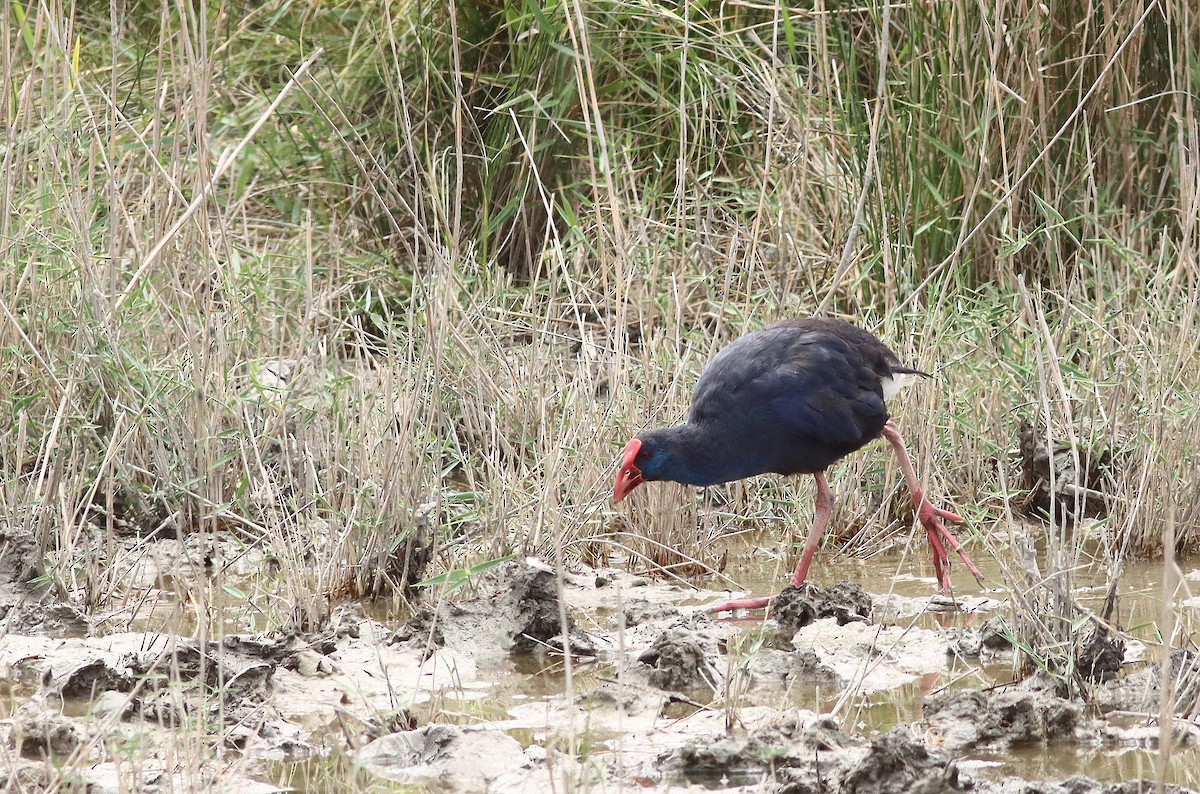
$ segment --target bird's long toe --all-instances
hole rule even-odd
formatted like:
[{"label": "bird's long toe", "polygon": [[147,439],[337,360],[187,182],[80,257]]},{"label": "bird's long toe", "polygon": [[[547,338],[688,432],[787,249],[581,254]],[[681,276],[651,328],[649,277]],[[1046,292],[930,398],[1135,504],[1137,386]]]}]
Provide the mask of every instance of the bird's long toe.
[{"label": "bird's long toe", "polygon": [[956,523],[965,523],[966,520],[962,517],[955,513],[938,507],[926,502],[930,511],[938,518],[944,519]]},{"label": "bird's long toe", "polygon": [[707,609],[708,612],[713,614],[723,612],[729,612],[741,609],[748,610],[765,608],[771,605],[776,600],[778,596],[765,596],[750,598],[733,600],[716,605]]},{"label": "bird's long toe", "polygon": [[927,531],[936,558],[940,556],[943,562],[942,566],[938,566],[935,558],[935,570],[939,570],[939,582],[944,593],[949,591],[949,562],[945,547],[946,543],[952,548],[981,587],[986,584],[983,576],[967,554],[958,540],[946,526],[942,519],[958,523],[966,523],[963,518],[952,512],[937,507],[923,499],[918,512],[918,518]]},{"label": "bird's long toe", "polygon": [[930,546],[935,576],[939,590],[943,594],[950,595],[952,590],[950,575],[950,562],[946,549],[939,532],[931,526],[926,526],[927,537]]}]

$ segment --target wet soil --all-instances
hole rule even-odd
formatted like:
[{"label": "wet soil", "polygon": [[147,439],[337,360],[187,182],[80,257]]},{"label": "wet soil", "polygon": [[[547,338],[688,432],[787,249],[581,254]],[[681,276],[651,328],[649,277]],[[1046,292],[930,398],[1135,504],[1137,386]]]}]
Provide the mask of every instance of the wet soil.
[{"label": "wet soil", "polygon": [[[560,790],[564,779],[579,787],[788,792],[998,792],[1124,794],[1158,775],[1160,669],[1140,647],[1119,648],[1101,636],[1087,644],[1091,685],[1086,701],[1058,678],[1041,674],[1014,681],[1014,655],[1001,592],[959,598],[954,612],[921,581],[875,594],[850,581],[788,590],[769,619],[714,620],[703,607],[723,598],[611,569],[574,569],[560,582],[550,567],[531,559],[490,570],[452,600],[428,602],[401,621],[372,619],[356,602],[338,608],[319,632],[229,634],[212,643],[163,632],[100,632],[84,615],[24,583],[18,558],[0,583],[0,674],[10,711],[0,725],[0,779],[26,792],[61,786],[64,769],[91,792],[185,790],[271,791],[319,773],[425,788],[527,792]],[[1189,719],[1172,721],[1175,764],[1165,770],[1166,779],[1197,786],[1200,731]],[[178,732],[189,731],[201,746],[193,763],[178,764]],[[134,783],[122,747],[137,746]],[[1191,658],[1180,654],[1172,669],[1190,668]]]}]

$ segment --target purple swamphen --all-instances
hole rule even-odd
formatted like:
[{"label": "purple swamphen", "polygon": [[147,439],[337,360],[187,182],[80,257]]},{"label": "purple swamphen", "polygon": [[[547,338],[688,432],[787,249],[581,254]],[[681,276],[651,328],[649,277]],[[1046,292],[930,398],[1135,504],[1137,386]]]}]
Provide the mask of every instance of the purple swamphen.
[{"label": "purple swamphen", "polygon": [[[614,488],[614,499],[618,502],[643,482],[666,480],[694,486],[709,486],[765,473],[814,475],[817,486],[814,521],[792,578],[792,585],[802,585],[831,513],[833,498],[824,474],[830,465],[879,437],[887,438],[895,451],[932,550],[934,569],[942,592],[950,593],[949,558],[945,547],[948,543],[982,586],[983,578],[943,521],[962,522],[962,517],[932,505],[925,496],[897,426],[889,418],[885,400],[922,372],[901,365],[897,356],[871,333],[842,320],[811,318],[784,322],[739,338],[720,351],[701,376],[695,388],[686,424],[639,433],[625,448]],[[772,603],[774,596],[731,601],[711,611],[760,608]]]}]

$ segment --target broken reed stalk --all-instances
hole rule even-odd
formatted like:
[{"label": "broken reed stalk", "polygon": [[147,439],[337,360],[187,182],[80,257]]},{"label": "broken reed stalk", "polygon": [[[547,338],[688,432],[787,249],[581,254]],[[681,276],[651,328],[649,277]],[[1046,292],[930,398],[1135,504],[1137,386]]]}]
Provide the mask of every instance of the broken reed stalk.
[{"label": "broken reed stalk", "polygon": [[1163,638],[1163,657],[1161,661],[1160,698],[1158,720],[1159,725],[1157,785],[1159,792],[1163,791],[1175,742],[1174,731],[1174,715],[1176,711],[1176,678],[1172,651],[1178,626],[1174,611],[1175,597],[1182,580],[1182,574],[1175,562],[1174,548],[1174,521],[1171,515],[1166,525],[1162,569],[1160,628]]}]

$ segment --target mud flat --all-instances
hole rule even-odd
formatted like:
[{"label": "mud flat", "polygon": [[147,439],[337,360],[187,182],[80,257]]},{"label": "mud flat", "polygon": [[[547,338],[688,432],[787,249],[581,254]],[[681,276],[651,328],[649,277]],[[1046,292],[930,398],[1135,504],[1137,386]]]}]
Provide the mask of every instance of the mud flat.
[{"label": "mud flat", "polygon": [[[231,634],[214,643],[161,632],[103,633],[70,607],[34,597],[10,576],[0,596],[5,631],[0,639],[0,677],[6,684],[8,712],[0,725],[0,765],[10,790],[165,791],[337,790],[337,776],[441,790],[523,792],[599,789],[819,792],[1027,792],[1031,794],[1118,794],[1151,789],[1162,729],[1144,714],[1157,713],[1159,665],[1125,663],[1090,703],[1071,698],[1047,675],[1012,681],[1011,655],[997,626],[1005,605],[991,597],[964,599],[948,627],[930,617],[938,599],[875,596],[850,583],[788,592],[774,621],[715,621],[702,606],[721,599],[613,569],[569,571],[561,588],[551,568],[537,561],[519,561],[491,570],[453,601],[424,603],[401,623],[371,619],[357,603],[340,607],[319,633]],[[1174,770],[1198,768],[1195,724],[1173,720]]]}]

